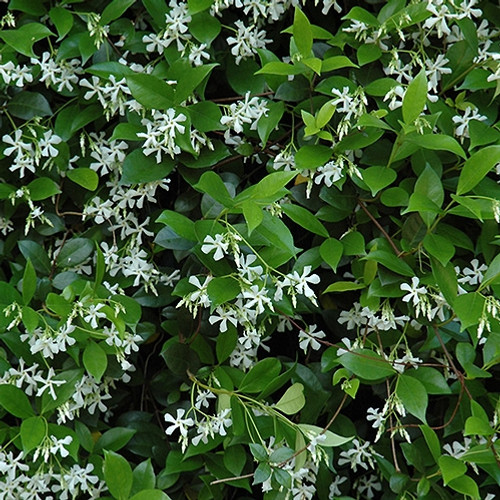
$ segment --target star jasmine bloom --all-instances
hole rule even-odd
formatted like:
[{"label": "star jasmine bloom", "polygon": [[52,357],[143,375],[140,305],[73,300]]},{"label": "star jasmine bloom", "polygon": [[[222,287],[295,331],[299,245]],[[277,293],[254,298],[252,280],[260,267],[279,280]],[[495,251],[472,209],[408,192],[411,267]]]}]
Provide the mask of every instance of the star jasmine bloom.
[{"label": "star jasmine bloom", "polygon": [[344,177],[344,173],[342,169],[342,163],[337,163],[334,161],[330,161],[324,165],[317,168],[314,176],[314,180],[315,184],[319,184],[323,181],[326,186],[330,187],[336,182]]},{"label": "star jasmine bloom", "polygon": [[382,491],[382,484],[378,480],[377,476],[373,474],[367,477],[363,475],[359,480],[356,488],[359,495],[366,495],[366,498],[370,500],[375,497],[374,491]]},{"label": "star jasmine bloom", "polygon": [[452,117],[453,124],[455,122],[456,127],[454,132],[456,136],[463,139],[469,137],[469,124],[471,120],[483,121],[488,120],[486,116],[480,114],[477,109],[473,109],[470,105],[465,110],[464,115],[457,115]]},{"label": "star jasmine bloom", "polygon": [[479,265],[478,259],[473,259],[470,264],[471,264],[471,268],[467,267],[463,269],[463,277],[458,279],[458,283],[464,284],[467,283],[471,285],[477,285],[481,283],[483,278],[483,272],[489,268],[485,264]]},{"label": "star jasmine bloom", "polygon": [[50,453],[54,455],[58,452],[63,459],[69,455],[69,451],[64,447],[70,445],[73,440],[72,436],[67,436],[63,439],[59,439],[55,436],[51,435],[50,438],[52,445],[50,448]]},{"label": "star jasmine bloom", "polygon": [[346,451],[341,451],[338,463],[339,467],[348,463],[355,473],[357,470],[357,466],[359,465],[367,471],[369,467],[374,468],[374,463],[369,440],[361,444],[357,438],[352,441],[353,447]]},{"label": "star jasmine bloom", "polygon": [[320,281],[319,275],[315,274],[310,275],[311,270],[312,266],[308,265],[303,268],[302,274],[299,274],[296,270],[292,273],[287,275],[287,277],[293,285],[297,293],[305,295],[308,298],[314,303],[316,302],[315,300],[316,296],[314,291],[309,287],[309,283],[314,284],[318,284]]},{"label": "star jasmine bloom", "polygon": [[418,286],[420,282],[419,277],[412,277],[412,284],[404,283],[400,285],[400,290],[410,292],[401,299],[405,302],[409,302],[411,299],[414,306],[418,305],[421,299],[421,295],[427,295],[427,290],[424,286],[420,287]]},{"label": "star jasmine bloom", "polygon": [[90,326],[94,329],[98,327],[98,318],[106,318],[106,314],[102,312],[98,312],[106,305],[102,303],[96,304],[91,304],[85,312],[87,313],[83,318],[84,322],[90,323]]},{"label": "star jasmine bloom", "polygon": [[215,238],[210,235],[208,235],[204,238],[202,248],[201,246],[201,251],[206,254],[210,253],[212,250],[216,250],[212,258],[216,261],[221,260],[227,252],[229,247],[229,242],[225,241],[225,235],[219,233],[215,235]]},{"label": "star jasmine bloom", "polygon": [[398,372],[402,373],[406,370],[406,365],[410,365],[417,370],[418,364],[423,362],[422,359],[413,356],[413,355],[408,349],[405,354],[402,358],[394,359],[393,366]]},{"label": "star jasmine bloom", "polygon": [[219,321],[220,321],[219,329],[221,333],[226,332],[228,327],[227,323],[228,321],[236,327],[237,325],[237,319],[234,315],[234,311],[230,310],[226,310],[219,306],[215,311],[218,314],[214,314],[209,317],[209,323],[212,325]]},{"label": "star jasmine bloom", "polygon": [[321,344],[315,339],[323,339],[326,335],[322,330],[316,331],[317,325],[312,325],[304,330],[299,330],[299,345],[302,350],[306,353],[309,346],[314,350],[320,350]]},{"label": "star jasmine bloom", "polygon": [[211,391],[207,390],[203,391],[198,392],[196,399],[195,406],[196,408],[201,409],[202,407],[207,408],[208,408],[210,403],[208,399],[214,399],[217,397]]},{"label": "star jasmine bloom", "polygon": [[227,434],[226,429],[232,426],[232,419],[228,416],[231,410],[229,409],[225,409],[215,417],[212,422],[214,433],[217,433],[222,436],[226,436]]},{"label": "star jasmine bloom", "polygon": [[41,396],[47,389],[54,401],[57,397],[54,387],[57,387],[66,383],[66,380],[54,380],[55,374],[54,368],[50,367],[46,379],[41,373],[33,376],[33,380],[42,384],[38,389],[36,396]]},{"label": "star jasmine bloom", "polygon": [[258,285],[253,285],[248,289],[242,292],[243,298],[248,299],[245,305],[247,308],[251,308],[255,307],[257,314],[260,314],[264,312],[265,308],[264,306],[267,305],[272,312],[274,309],[271,301],[267,295],[267,291],[265,287],[262,287],[260,290]]},{"label": "star jasmine bloom", "polygon": [[329,490],[329,495],[328,499],[333,500],[333,498],[337,496],[341,496],[342,494],[341,490],[339,489],[339,485],[340,485],[347,481],[347,477],[343,476],[337,475],[333,481],[330,485]]},{"label": "star jasmine bloom", "polygon": [[177,416],[175,417],[168,413],[164,415],[165,422],[172,424],[167,427],[165,431],[167,435],[171,435],[174,431],[179,430],[182,437],[187,437],[188,429],[194,425],[194,420],[191,418],[183,418],[186,412],[182,407],[177,410]]},{"label": "star jasmine bloom", "polygon": [[191,46],[189,55],[188,57],[190,62],[196,66],[199,66],[203,64],[203,59],[210,59],[210,54],[204,51],[208,47],[204,42],[198,46],[195,45]]}]

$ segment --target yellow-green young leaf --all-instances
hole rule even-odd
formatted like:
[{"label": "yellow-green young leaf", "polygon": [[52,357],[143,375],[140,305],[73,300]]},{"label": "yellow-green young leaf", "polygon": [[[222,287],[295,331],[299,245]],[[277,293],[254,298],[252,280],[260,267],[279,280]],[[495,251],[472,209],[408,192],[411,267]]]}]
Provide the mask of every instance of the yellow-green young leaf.
[{"label": "yellow-green young leaf", "polygon": [[286,204],[282,205],[283,211],[290,219],[303,228],[315,234],[328,238],[329,236],[328,232],[321,222],[305,208],[298,205],[291,204]]},{"label": "yellow-green young leaf", "polygon": [[273,196],[286,186],[297,174],[294,172],[273,172],[265,177],[256,184],[252,192],[252,198],[257,199],[265,199]]},{"label": "yellow-green young leaf", "polygon": [[406,124],[412,124],[424,109],[427,99],[427,91],[428,93],[426,73],[423,68],[408,86],[403,100],[402,109],[403,119]]},{"label": "yellow-green young leaf", "polygon": [[295,10],[293,26],[293,36],[296,45],[303,58],[309,58],[312,49],[313,37],[310,22],[300,8],[296,7]]},{"label": "yellow-green young leaf", "polygon": [[471,435],[488,436],[495,434],[495,431],[489,423],[488,421],[475,416],[472,416],[467,418],[465,425],[464,435],[467,436]]},{"label": "yellow-green young leaf", "polygon": [[128,499],[132,487],[133,479],[132,469],[127,460],[115,452],[104,450],[104,456],[103,471],[105,481],[111,495],[118,500],[124,500]]},{"label": "yellow-green young leaf", "polygon": [[207,171],[201,176],[197,184],[193,186],[196,190],[207,194],[227,208],[233,205],[233,201],[222,179],[215,172]]},{"label": "yellow-green young leaf", "polygon": [[97,173],[93,170],[89,168],[82,167],[66,171],[66,176],[72,181],[90,191],[93,191],[97,189],[99,182],[99,178]]},{"label": "yellow-green young leaf", "polygon": [[25,305],[29,304],[36,291],[37,281],[36,273],[30,259],[28,259],[26,265],[25,270],[23,275],[22,286],[22,291],[23,301]]},{"label": "yellow-green young leaf", "polygon": [[28,306],[22,306],[22,321],[26,330],[30,333],[33,333],[38,326],[40,321],[40,314],[30,307]]},{"label": "yellow-green young leaf", "polygon": [[83,355],[83,363],[85,367],[89,374],[93,376],[98,382],[106,370],[108,363],[107,355],[101,347],[96,343],[91,340],[85,349]]},{"label": "yellow-green young leaf", "polygon": [[301,62],[302,63],[311,69],[317,74],[320,75],[321,73],[321,68],[322,62],[320,59],[316,58],[309,58],[305,59],[302,59]]},{"label": "yellow-green young leaf", "polygon": [[43,440],[46,436],[48,431],[47,422],[42,416],[34,416],[26,419],[21,423],[20,431],[22,446],[23,444],[23,452],[26,454],[40,445]]},{"label": "yellow-green young leaf", "polygon": [[296,383],[289,387],[285,393],[276,404],[275,407],[279,410],[288,415],[292,415],[300,411],[304,406],[306,401],[304,395],[304,387],[301,383]]},{"label": "yellow-green young leaf", "polygon": [[397,382],[396,393],[406,410],[408,412],[420,419],[424,423],[426,423],[426,413],[428,402],[428,394],[423,384],[415,378],[405,375],[400,375]]},{"label": "yellow-green young leaf", "polygon": [[257,203],[250,201],[245,201],[242,205],[243,214],[247,223],[249,237],[254,229],[259,226],[263,219],[263,212],[261,207]]},{"label": "yellow-green young leaf", "polygon": [[335,111],[336,106],[332,104],[332,99],[323,105],[318,112],[316,116],[315,123],[318,128],[323,128],[327,124],[328,124],[332,117]]},{"label": "yellow-green young leaf", "polygon": [[295,155],[295,162],[298,169],[312,169],[323,165],[328,162],[333,152],[331,148],[323,145],[307,145],[300,148]]},{"label": "yellow-green young leaf", "polygon": [[381,49],[375,44],[363,44],[357,49],[357,54],[358,64],[361,66],[377,60],[381,57],[382,53]]},{"label": "yellow-green young leaf", "polygon": [[490,263],[481,283],[480,289],[483,289],[491,284],[498,284],[500,276],[500,253]]},{"label": "yellow-green young leaf", "polygon": [[465,163],[460,174],[457,189],[457,194],[461,195],[473,189],[500,160],[500,145],[494,145],[481,149],[472,155]]},{"label": "yellow-green young leaf", "polygon": [[37,41],[55,34],[50,29],[40,23],[34,22],[29,22],[17,29],[7,30],[0,30],[0,38],[17,52],[28,57],[37,57],[33,50],[33,46]]},{"label": "yellow-green young leaf", "polygon": [[322,243],[320,247],[320,256],[335,272],[339,263],[343,253],[343,244],[335,238],[329,238]]}]

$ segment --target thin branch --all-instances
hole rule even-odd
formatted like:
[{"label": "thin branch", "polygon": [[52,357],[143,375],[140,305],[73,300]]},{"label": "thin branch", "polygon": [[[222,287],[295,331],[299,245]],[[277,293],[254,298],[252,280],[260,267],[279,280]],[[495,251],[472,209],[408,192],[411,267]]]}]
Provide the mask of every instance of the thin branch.
[{"label": "thin branch", "polygon": [[393,249],[397,257],[399,258],[402,256],[403,252],[399,250],[389,235],[383,228],[380,224],[369,211],[362,201],[358,199],[358,204],[368,216],[371,220],[381,232]]}]

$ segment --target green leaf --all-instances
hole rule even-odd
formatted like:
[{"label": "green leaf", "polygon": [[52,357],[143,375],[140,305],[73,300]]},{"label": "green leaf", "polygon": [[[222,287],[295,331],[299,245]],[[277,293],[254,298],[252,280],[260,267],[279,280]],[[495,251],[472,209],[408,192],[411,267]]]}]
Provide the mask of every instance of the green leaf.
[{"label": "green leaf", "polygon": [[480,497],[479,489],[476,482],[470,477],[465,475],[463,475],[454,479],[450,480],[448,484],[452,489],[470,497],[474,500],[480,500],[481,496]]},{"label": "green leaf", "polygon": [[[280,193],[281,190],[293,179],[297,176],[297,172],[273,172],[259,181],[251,191],[251,197],[258,200],[266,200]],[[237,201],[239,196],[234,200]]]},{"label": "green leaf", "polygon": [[218,64],[210,64],[199,66],[191,67],[189,63],[184,59],[179,59],[178,62],[169,69],[169,76],[177,81],[175,88],[174,99],[174,104],[179,105],[192,95],[195,89],[196,89]]},{"label": "green leaf", "polygon": [[157,489],[146,489],[130,497],[130,500],[171,500],[171,497],[162,491]]},{"label": "green leaf", "polygon": [[100,381],[102,376],[107,369],[108,361],[107,356],[103,349],[96,342],[90,341],[86,347],[83,353],[83,363],[88,373],[94,377],[98,382]]},{"label": "green leaf", "polygon": [[366,10],[360,7],[356,6],[349,11],[349,13],[342,18],[343,20],[347,19],[356,20],[373,27],[377,27],[381,25],[377,18]]},{"label": "green leaf", "polygon": [[334,56],[326,58],[322,61],[321,72],[323,73],[347,67],[359,67],[348,58],[348,57],[340,55],[341,56]]},{"label": "green leaf", "polygon": [[410,376],[421,382],[428,394],[450,394],[451,390],[441,372],[431,367],[419,367],[418,369],[412,370],[407,370],[405,373],[406,376]]},{"label": "green leaf", "polygon": [[465,330],[465,329],[478,324],[483,312],[485,300],[481,294],[476,292],[469,293],[463,294],[457,296],[454,301],[454,310],[461,323],[461,331]]},{"label": "green leaf", "polygon": [[[93,450],[97,453],[103,450],[113,451],[117,451],[124,447],[136,433],[136,429],[121,427],[113,427],[102,434],[95,444]],[[152,485],[147,487],[154,487],[154,482]]]},{"label": "green leaf", "polygon": [[38,416],[33,416],[26,419],[21,423],[20,432],[23,449],[23,452],[26,454],[39,446],[47,435],[48,427],[45,418]]},{"label": "green leaf", "polygon": [[453,263],[449,263],[444,267],[437,259],[431,258],[432,272],[440,290],[448,303],[453,306],[456,297],[458,293],[458,285],[457,276],[454,268]]},{"label": "green leaf", "polygon": [[484,275],[481,284],[480,289],[483,289],[491,284],[497,284],[499,280],[500,274],[500,254],[498,254],[490,263],[487,270]]},{"label": "green leaf", "polygon": [[334,238],[329,238],[322,243],[320,247],[320,254],[322,258],[335,272],[339,263],[343,253],[343,243]]},{"label": "green leaf", "polygon": [[128,499],[131,489],[133,481],[133,477],[132,470],[127,460],[114,452],[105,450],[104,455],[103,471],[105,481],[110,493],[118,500],[124,500]]},{"label": "green leaf", "polygon": [[214,278],[208,283],[207,292],[210,298],[212,309],[235,298],[241,291],[239,283],[236,279],[229,277],[221,277],[217,278]]},{"label": "green leaf", "polygon": [[54,7],[50,9],[49,14],[50,18],[54,24],[58,33],[60,40],[66,36],[72,28],[74,20],[73,14],[68,10],[61,7]]},{"label": "green leaf", "polygon": [[22,280],[22,291],[23,301],[25,305],[28,305],[33,297],[36,291],[37,283],[37,279],[35,270],[30,260],[28,258]]},{"label": "green leaf", "polygon": [[304,395],[304,386],[300,383],[296,383],[289,387],[285,393],[275,405],[277,409],[288,415],[293,415],[299,412],[304,406],[306,402]]},{"label": "green leaf", "polygon": [[441,447],[439,439],[435,431],[427,425],[420,425],[419,427],[423,435],[432,456],[437,463],[441,455]]},{"label": "green leaf", "polygon": [[262,115],[258,122],[257,128],[262,147],[264,147],[266,144],[270,135],[278,126],[283,115],[285,110],[284,102],[280,101],[281,102],[272,102],[267,105],[268,111],[267,115]]},{"label": "green leaf", "polygon": [[455,248],[453,244],[447,239],[443,237],[432,233],[428,233],[425,237],[423,241],[423,245],[426,250],[429,254],[437,259],[441,264],[444,268],[455,254]]},{"label": "green leaf", "polygon": [[328,232],[321,222],[305,208],[298,205],[290,204],[283,204],[282,207],[283,212],[293,221],[303,228],[312,233],[328,238],[329,236]]},{"label": "green leaf", "polygon": [[30,240],[20,240],[18,244],[19,249],[26,260],[30,259],[36,271],[44,275],[50,274],[51,270],[51,263],[47,254],[44,248],[39,244],[34,241]]},{"label": "green leaf", "polygon": [[373,250],[368,253],[363,259],[370,260],[374,260],[388,269],[394,272],[408,277],[414,277],[414,272],[411,267],[393,253],[383,250]]},{"label": "green leaf", "polygon": [[52,111],[49,103],[43,95],[37,92],[21,91],[14,96],[7,104],[7,108],[11,115],[24,120],[30,120],[35,117],[43,117],[52,115]]},{"label": "green leaf", "polygon": [[142,184],[166,178],[170,172],[174,169],[175,163],[169,158],[164,157],[160,163],[157,162],[154,156],[145,156],[142,149],[136,149],[127,155],[123,163],[122,172],[122,176],[120,182],[127,185],[134,184]]},{"label": "green leaf", "polygon": [[77,266],[82,263],[92,255],[95,247],[93,241],[87,238],[74,238],[65,242],[57,255],[56,260],[57,266],[61,268]]},{"label": "green leaf", "polygon": [[229,324],[227,332],[221,332],[217,335],[216,346],[216,353],[218,363],[223,363],[229,357],[236,347],[238,340],[238,334],[235,328],[231,328]]},{"label": "green leaf", "polygon": [[214,1],[215,0],[188,0],[188,3],[189,13],[193,15],[199,12],[206,10],[213,5]]},{"label": "green leaf", "polygon": [[332,149],[326,146],[320,145],[307,145],[300,148],[295,155],[295,163],[298,169],[314,169],[327,163],[331,157],[332,153]]},{"label": "green leaf", "polygon": [[17,52],[28,57],[37,57],[32,48],[35,42],[54,34],[52,31],[42,24],[36,22],[33,22],[22,25],[20,28],[11,30],[0,30],[0,38]]},{"label": "green leaf", "polygon": [[483,148],[472,155],[465,163],[460,174],[457,189],[457,194],[461,195],[473,189],[491,170],[498,162],[500,157],[500,144]]},{"label": "green leaf", "polygon": [[457,141],[452,137],[442,134],[428,134],[422,135],[418,134],[407,138],[406,139],[407,141],[416,144],[420,147],[431,150],[449,151],[464,159],[467,157],[463,149]]},{"label": "green leaf", "polygon": [[402,109],[403,119],[406,124],[412,124],[424,109],[427,99],[427,93],[428,91],[426,74],[423,68],[408,86],[403,100]]},{"label": "green leaf", "polygon": [[126,77],[127,84],[134,98],[147,109],[167,109],[173,106],[174,98],[174,88],[156,76],[144,73],[139,74],[137,73]]},{"label": "green leaf", "polygon": [[313,43],[313,37],[310,22],[300,8],[296,7],[295,9],[293,27],[293,37],[296,45],[303,58],[308,58],[311,52]]},{"label": "green leaf", "polygon": [[100,24],[103,26],[108,24],[112,21],[119,18],[129,7],[135,3],[135,0],[113,0],[105,7],[101,15]]},{"label": "green leaf", "polygon": [[475,416],[471,416],[467,418],[465,423],[464,436],[474,435],[485,436],[491,436],[495,434],[495,429],[490,425],[488,421]]},{"label": "green leaf", "polygon": [[93,170],[89,168],[83,167],[72,169],[67,171],[66,175],[70,180],[86,189],[90,191],[95,191],[99,184],[99,177],[97,173]]},{"label": "green leaf", "polygon": [[327,293],[340,292],[350,291],[362,289],[366,287],[366,285],[362,283],[357,283],[349,281],[337,281],[326,288],[323,293]]},{"label": "green leaf", "polygon": [[378,45],[374,44],[363,44],[357,49],[357,54],[358,64],[361,66],[377,60],[382,56],[382,52]]},{"label": "green leaf", "polygon": [[279,360],[275,358],[265,358],[255,364],[242,380],[239,388],[242,392],[255,393],[261,392],[269,382],[271,382],[274,378],[278,376],[281,370],[281,364]]},{"label": "green leaf", "polygon": [[207,171],[201,176],[197,184],[193,186],[195,189],[210,196],[225,207],[230,207],[233,205],[233,201],[224,183],[219,175],[212,171]]},{"label": "green leaf", "polygon": [[256,203],[249,200],[242,203],[242,208],[243,214],[247,223],[249,237],[251,235],[254,229],[258,227],[261,223],[264,216],[262,208]]},{"label": "green leaf", "polygon": [[184,238],[191,241],[198,241],[195,231],[194,227],[194,223],[192,220],[181,214],[170,210],[164,210],[161,214],[156,220],[156,222],[162,223],[173,229],[175,233]]},{"label": "green leaf", "polygon": [[216,17],[211,15],[207,12],[200,12],[193,15],[190,23],[189,24],[189,31],[200,43],[204,43],[208,45],[219,35],[222,27],[220,22]]},{"label": "green leaf", "polygon": [[36,201],[40,201],[50,197],[57,194],[61,192],[57,184],[51,179],[47,177],[39,177],[30,182],[27,186],[29,190],[31,200]]},{"label": "green leaf", "polygon": [[463,476],[467,472],[467,467],[462,461],[450,456],[444,455],[439,458],[438,463],[442,474],[443,480],[445,486],[451,481],[456,478]]},{"label": "green leaf", "polygon": [[[468,125],[470,138],[470,149],[481,146],[494,143],[498,143],[500,140],[500,133],[497,129],[485,124],[480,121],[476,120],[471,120]],[[484,70],[479,71],[485,71],[489,75],[488,71]]]},{"label": "green leaf", "polygon": [[308,424],[298,424],[299,429],[308,437],[308,434],[315,436],[321,435],[325,435],[325,440],[321,442],[321,447],[337,447],[347,443],[351,441],[354,436],[348,437],[338,435],[328,430],[325,431],[323,428],[314,425]]},{"label": "green leaf", "polygon": [[143,490],[154,489],[156,482],[156,476],[150,459],[149,458],[136,466],[133,472],[133,482],[132,493]]},{"label": "green leaf", "polygon": [[267,461],[268,459],[268,454],[266,449],[261,445],[257,443],[250,443],[249,445],[250,451],[252,455],[256,460],[260,462]]},{"label": "green leaf", "polygon": [[261,462],[256,469],[254,473],[254,478],[253,485],[257,485],[262,483],[269,479],[272,473],[272,470],[269,464],[265,462]]},{"label": "green leaf", "polygon": [[201,132],[208,132],[216,130],[223,130],[224,126],[220,122],[222,115],[219,107],[213,101],[201,101],[186,108],[191,116],[192,124],[194,128]]},{"label": "green leaf", "polygon": [[256,72],[256,74],[260,74],[283,75],[283,76],[290,75],[295,75],[303,73],[304,68],[298,65],[294,65],[285,63],[280,61],[273,61],[265,64],[261,69]]},{"label": "green leaf", "polygon": [[423,384],[415,378],[403,374],[398,377],[396,389],[396,393],[407,411],[418,418],[424,423],[426,423],[426,413],[428,402],[428,394]]},{"label": "green leaf", "polygon": [[24,392],[16,386],[9,384],[0,384],[0,407],[16,417],[24,419],[34,416],[35,414],[28,398]]},{"label": "green leaf", "polygon": [[379,380],[394,375],[396,371],[389,362],[373,351],[366,349],[355,349],[354,351],[341,354],[339,361],[343,366],[359,377],[366,380]]},{"label": "green leaf", "polygon": [[393,183],[397,176],[396,172],[390,168],[377,166],[373,166],[366,169],[362,171],[363,180],[367,185],[370,189],[373,196],[375,196],[379,191]]}]

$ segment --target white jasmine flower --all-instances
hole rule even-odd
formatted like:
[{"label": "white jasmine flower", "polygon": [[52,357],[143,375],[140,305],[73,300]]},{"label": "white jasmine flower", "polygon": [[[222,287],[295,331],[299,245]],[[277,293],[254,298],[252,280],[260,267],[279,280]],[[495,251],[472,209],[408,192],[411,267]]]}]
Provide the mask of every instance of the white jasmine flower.
[{"label": "white jasmine flower", "polygon": [[315,339],[323,339],[326,335],[322,330],[316,331],[317,325],[311,325],[311,326],[299,331],[299,345],[302,350],[306,353],[309,346],[314,350],[320,350],[321,344]]},{"label": "white jasmine flower", "polygon": [[426,287],[422,286],[420,287],[418,286],[420,282],[419,278],[414,276],[412,279],[412,284],[404,283],[400,285],[400,289],[404,291],[410,292],[401,299],[405,302],[409,302],[411,299],[414,306],[417,306],[421,300],[421,296],[428,294]]},{"label": "white jasmine flower", "polygon": [[210,235],[208,235],[204,238],[202,248],[201,246],[201,251],[206,254],[210,253],[212,250],[216,250],[212,258],[216,261],[221,260],[227,252],[229,247],[229,242],[225,240],[225,235],[220,233],[215,235],[215,238]]},{"label": "white jasmine flower", "polygon": [[177,416],[175,417],[168,413],[165,414],[164,418],[166,422],[172,424],[167,427],[165,431],[167,435],[171,435],[174,431],[179,430],[182,437],[187,437],[188,429],[194,425],[194,420],[191,418],[183,418],[186,412],[182,407],[177,410]]}]

